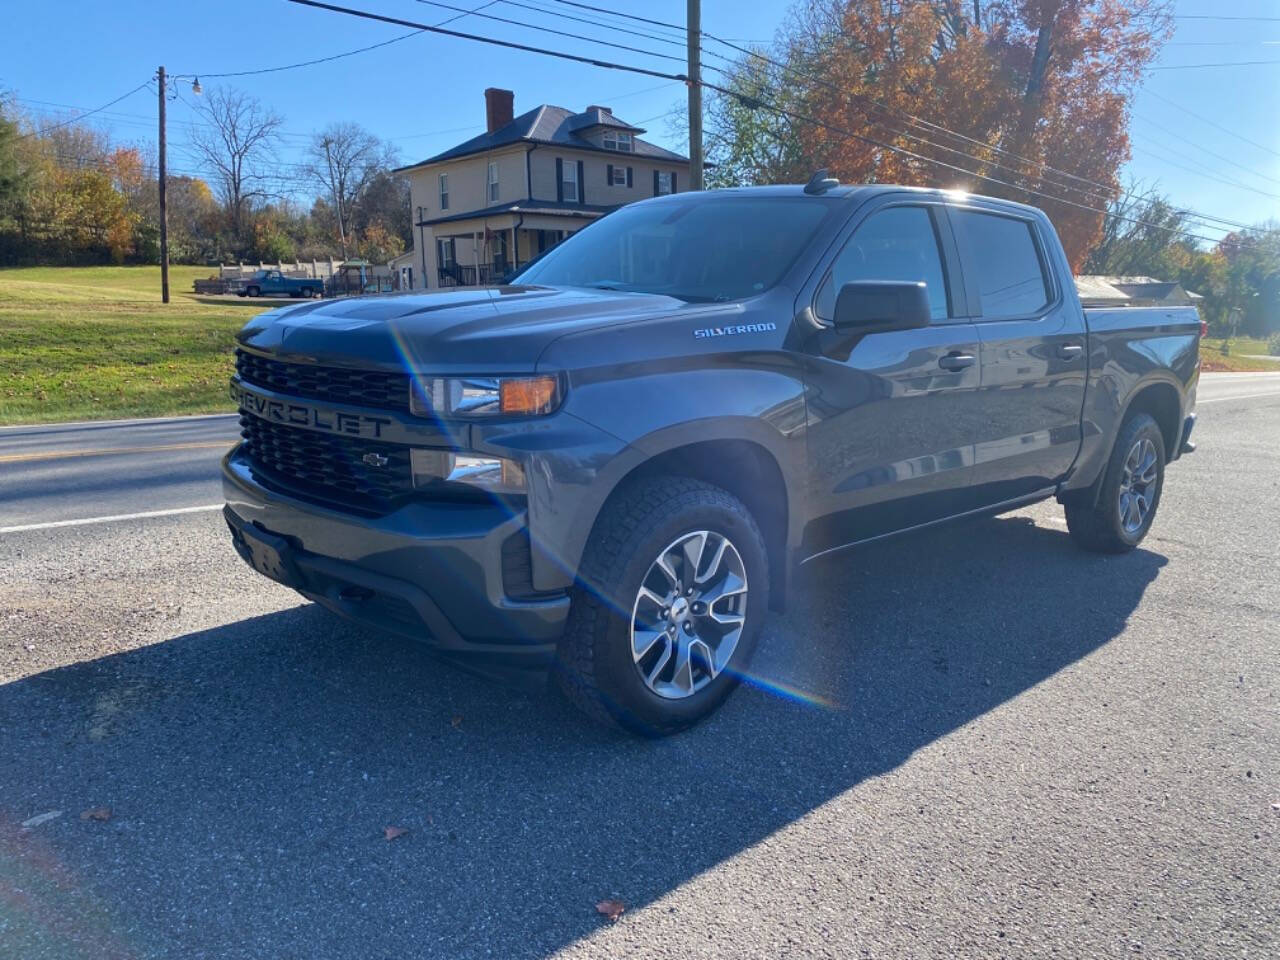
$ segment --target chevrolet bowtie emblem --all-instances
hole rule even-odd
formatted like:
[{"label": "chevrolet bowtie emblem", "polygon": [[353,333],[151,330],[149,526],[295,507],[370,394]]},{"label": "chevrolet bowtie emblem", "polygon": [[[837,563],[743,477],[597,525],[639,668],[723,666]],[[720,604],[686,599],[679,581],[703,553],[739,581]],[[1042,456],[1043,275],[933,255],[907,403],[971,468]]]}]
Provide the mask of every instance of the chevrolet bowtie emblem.
[{"label": "chevrolet bowtie emblem", "polygon": [[384,467],[390,462],[387,456],[373,452],[363,454],[362,459],[364,463],[370,466],[379,468]]}]

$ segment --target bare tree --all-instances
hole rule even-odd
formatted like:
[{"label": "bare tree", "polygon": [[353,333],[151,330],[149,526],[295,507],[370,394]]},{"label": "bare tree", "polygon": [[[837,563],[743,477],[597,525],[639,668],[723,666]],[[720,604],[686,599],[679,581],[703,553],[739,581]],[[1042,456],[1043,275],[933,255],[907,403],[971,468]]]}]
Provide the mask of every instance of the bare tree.
[{"label": "bare tree", "polygon": [[348,256],[348,242],[352,232],[356,208],[375,179],[395,163],[392,151],[372,134],[356,123],[334,123],[314,136],[308,150],[307,171],[325,190],[333,201],[343,256]]},{"label": "bare tree", "polygon": [[192,127],[191,143],[198,157],[210,170],[215,188],[230,215],[233,234],[237,240],[242,239],[245,215],[253,200],[269,197],[267,164],[273,159],[282,119],[254,98],[230,88],[209,89],[198,109],[206,124]]}]

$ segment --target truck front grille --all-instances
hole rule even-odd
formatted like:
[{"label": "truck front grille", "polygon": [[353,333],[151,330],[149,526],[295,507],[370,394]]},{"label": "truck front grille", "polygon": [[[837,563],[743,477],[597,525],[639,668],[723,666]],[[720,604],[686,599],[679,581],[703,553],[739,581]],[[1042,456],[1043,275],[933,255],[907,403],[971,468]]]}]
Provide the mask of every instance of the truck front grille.
[{"label": "truck front grille", "polygon": [[318,499],[373,508],[384,506],[413,490],[408,448],[364,439],[336,436],[268,421],[242,412],[240,423],[246,452],[256,468],[267,478],[298,492]]},{"label": "truck front grille", "polygon": [[409,404],[410,378],[408,374],[361,370],[338,367],[280,361],[236,349],[236,371],[244,382],[271,390],[302,398],[403,411],[407,411]]}]

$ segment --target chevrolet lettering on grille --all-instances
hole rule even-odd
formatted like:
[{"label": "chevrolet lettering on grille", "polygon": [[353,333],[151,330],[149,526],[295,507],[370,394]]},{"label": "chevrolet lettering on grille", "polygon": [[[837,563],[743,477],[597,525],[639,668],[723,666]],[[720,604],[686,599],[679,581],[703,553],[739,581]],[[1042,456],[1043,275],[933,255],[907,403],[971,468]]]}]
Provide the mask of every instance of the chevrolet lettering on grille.
[{"label": "chevrolet lettering on grille", "polygon": [[282,400],[260,394],[234,381],[230,388],[231,399],[238,404],[240,410],[266,420],[317,431],[346,436],[376,439],[382,436],[384,428],[392,424],[392,419],[332,410],[288,400]]}]

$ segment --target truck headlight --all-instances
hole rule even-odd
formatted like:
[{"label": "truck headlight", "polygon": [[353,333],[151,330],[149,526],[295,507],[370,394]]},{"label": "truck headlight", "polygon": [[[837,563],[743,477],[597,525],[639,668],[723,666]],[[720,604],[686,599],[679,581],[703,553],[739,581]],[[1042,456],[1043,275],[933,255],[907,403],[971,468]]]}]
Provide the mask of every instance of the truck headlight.
[{"label": "truck headlight", "polygon": [[422,489],[438,483],[458,483],[495,494],[524,494],[526,490],[525,472],[518,462],[505,458],[474,454],[455,454],[447,451],[413,448],[409,451],[414,488]]},{"label": "truck headlight", "polygon": [[412,379],[410,387],[410,411],[417,416],[436,416],[448,419],[459,418],[479,418],[493,416],[539,416],[551,413],[558,407],[562,398],[559,378],[553,376],[530,377],[485,377]]}]

